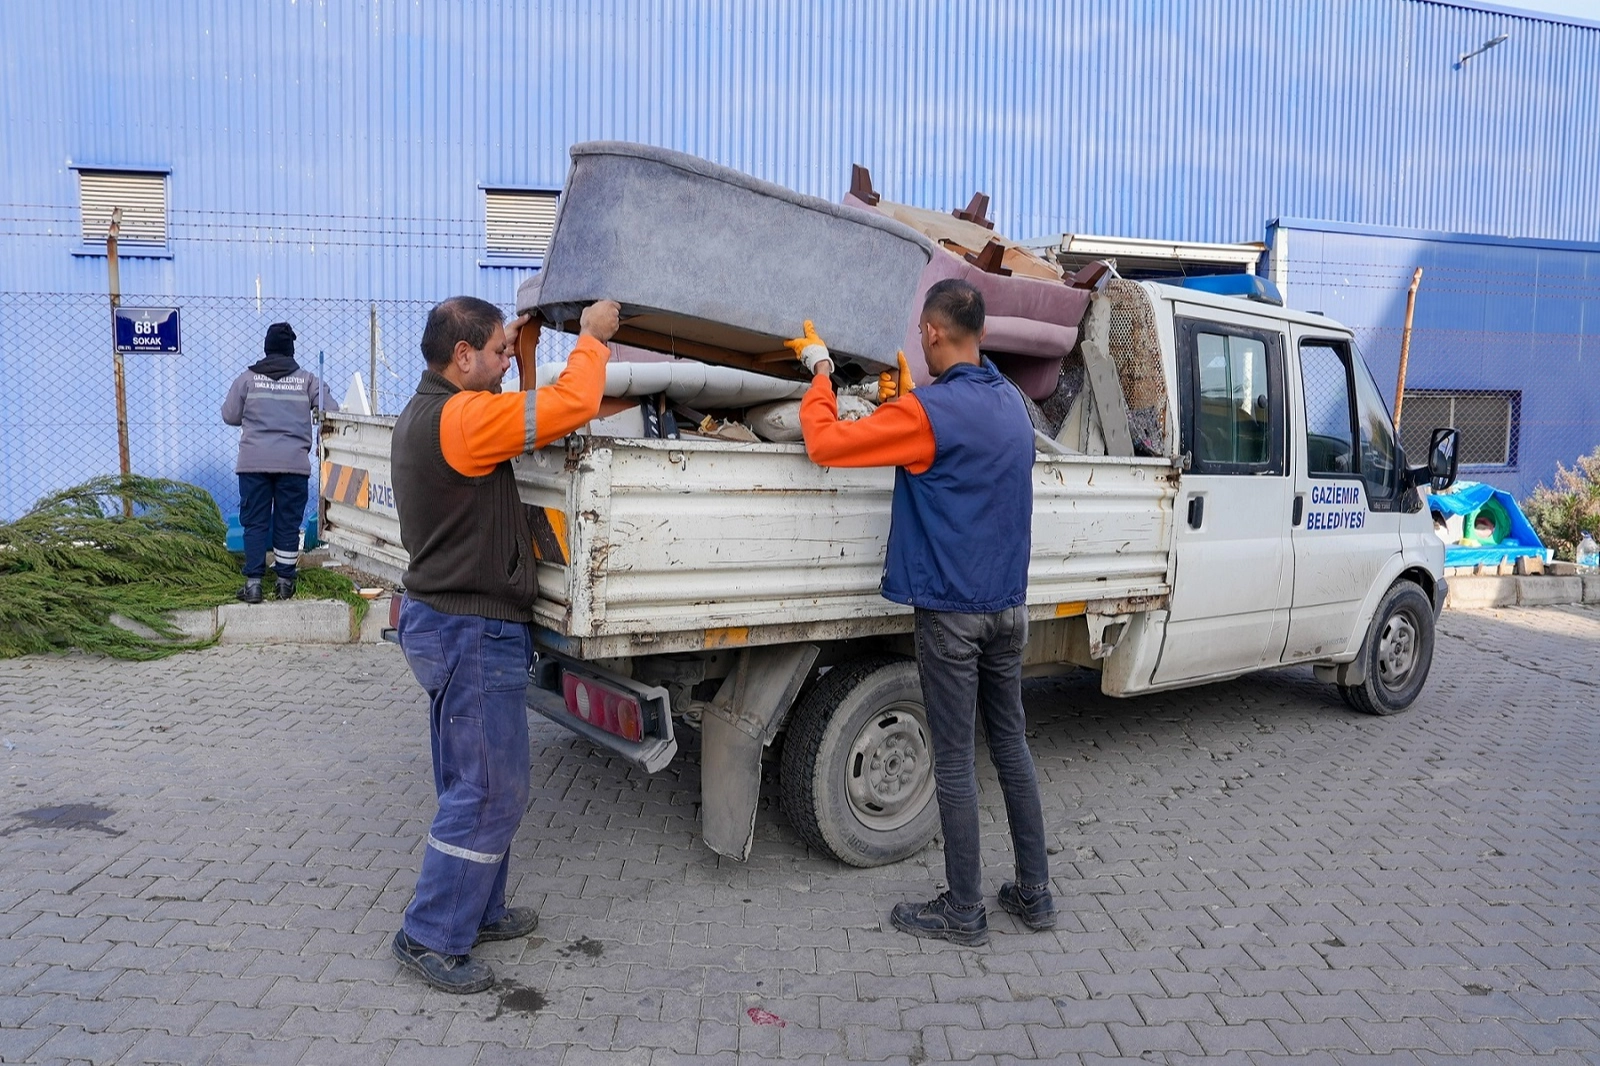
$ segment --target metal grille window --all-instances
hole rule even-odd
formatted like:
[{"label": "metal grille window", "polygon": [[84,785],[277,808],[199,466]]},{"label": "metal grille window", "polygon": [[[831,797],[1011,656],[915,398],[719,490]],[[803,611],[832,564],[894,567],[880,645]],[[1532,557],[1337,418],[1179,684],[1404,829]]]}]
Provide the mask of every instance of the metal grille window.
[{"label": "metal grille window", "polygon": [[1401,437],[1407,456],[1422,457],[1426,455],[1432,428],[1453,426],[1460,431],[1460,461],[1461,465],[1512,466],[1516,465],[1520,419],[1521,391],[1484,391],[1406,390],[1402,410]]},{"label": "metal grille window", "polygon": [[159,172],[84,169],[78,171],[81,213],[82,239],[86,245],[104,245],[114,208],[122,207],[118,247],[130,251],[142,246],[165,248],[167,244],[167,174]]},{"label": "metal grille window", "polygon": [[556,192],[527,190],[485,189],[485,206],[486,249],[489,255],[541,258],[545,255],[554,224],[558,197]]}]

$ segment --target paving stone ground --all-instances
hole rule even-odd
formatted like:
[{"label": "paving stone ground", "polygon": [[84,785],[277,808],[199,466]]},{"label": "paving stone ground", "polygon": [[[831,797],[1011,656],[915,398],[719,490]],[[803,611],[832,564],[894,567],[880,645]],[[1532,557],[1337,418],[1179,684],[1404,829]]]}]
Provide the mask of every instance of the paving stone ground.
[{"label": "paving stone ground", "polygon": [[[1411,712],[1385,719],[1354,714],[1303,668],[1129,702],[1101,697],[1090,674],[1029,684],[1027,694],[1063,922],[1054,933],[1029,933],[995,907],[991,944],[976,950],[918,941],[884,928],[893,902],[931,894],[943,864],[937,846],[898,866],[858,871],[805,852],[767,789],[749,864],[714,857],[697,837],[698,755],[692,742],[668,771],[645,776],[537,718],[533,725],[533,801],[514,849],[513,897],[543,914],[535,939],[484,946],[502,984],[480,997],[441,996],[398,971],[387,945],[410,892],[433,803],[424,700],[391,646],[225,647],[142,665],[78,656],[0,661],[0,1062],[13,1063],[499,1064],[1016,1061],[1268,1064],[1590,1063],[1600,1051],[1600,611],[1571,607],[1446,613],[1431,684]],[[988,892],[1008,873],[1009,852],[997,790],[984,766]]]}]

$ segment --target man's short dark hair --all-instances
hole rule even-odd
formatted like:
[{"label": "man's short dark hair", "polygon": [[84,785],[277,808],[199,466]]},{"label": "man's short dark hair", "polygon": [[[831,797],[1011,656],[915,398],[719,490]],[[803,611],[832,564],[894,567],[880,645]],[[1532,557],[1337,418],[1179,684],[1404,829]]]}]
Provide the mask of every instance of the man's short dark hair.
[{"label": "man's short dark hair", "polygon": [[421,341],[421,350],[429,367],[436,368],[448,365],[457,342],[465,341],[473,350],[485,347],[496,328],[504,325],[503,313],[490,302],[471,296],[458,296],[443,301],[433,308],[428,317]]},{"label": "man's short dark hair", "polygon": [[980,291],[970,283],[956,278],[947,278],[937,282],[927,290],[923,306],[923,315],[940,319],[961,335],[977,336],[982,332],[986,316],[984,300]]}]

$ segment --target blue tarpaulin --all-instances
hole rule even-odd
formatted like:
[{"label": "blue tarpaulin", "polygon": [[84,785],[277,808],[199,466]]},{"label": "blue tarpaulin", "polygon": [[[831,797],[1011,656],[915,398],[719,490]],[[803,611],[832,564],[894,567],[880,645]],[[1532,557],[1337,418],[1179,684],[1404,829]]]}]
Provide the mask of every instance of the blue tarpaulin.
[{"label": "blue tarpaulin", "polygon": [[[1503,560],[1527,556],[1545,558],[1545,546],[1512,497],[1504,491],[1483,483],[1460,481],[1448,493],[1427,496],[1430,509],[1436,514],[1461,517],[1464,537],[1479,540],[1476,544],[1446,543],[1445,565],[1449,567],[1467,567],[1479,564],[1496,565]],[[1487,538],[1476,538],[1473,525],[1480,515],[1495,521],[1495,531]]]}]

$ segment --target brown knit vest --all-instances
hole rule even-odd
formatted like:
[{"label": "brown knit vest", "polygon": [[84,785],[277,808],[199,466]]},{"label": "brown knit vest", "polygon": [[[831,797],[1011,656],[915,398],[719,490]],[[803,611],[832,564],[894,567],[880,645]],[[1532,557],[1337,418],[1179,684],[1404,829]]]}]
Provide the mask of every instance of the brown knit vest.
[{"label": "brown knit vest", "polygon": [[394,427],[391,452],[391,468],[402,541],[410,557],[403,579],[407,594],[442,612],[524,622],[531,621],[537,587],[531,525],[518,495],[510,461],[502,462],[486,475],[472,478],[455,471],[445,460],[440,443],[440,424],[444,404],[460,389],[442,376],[428,369]]}]

